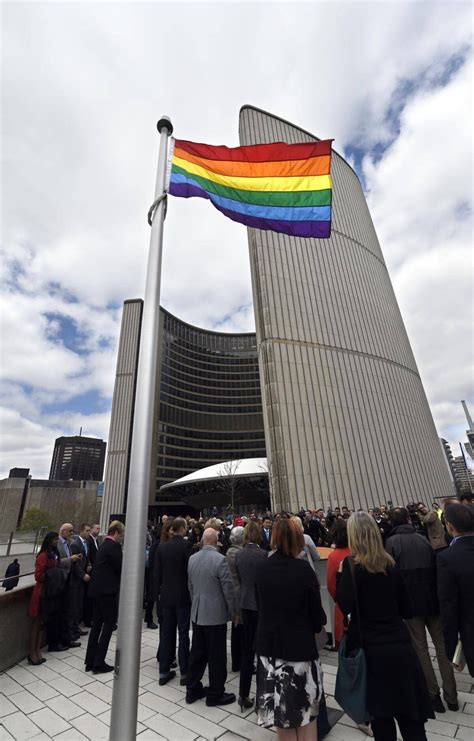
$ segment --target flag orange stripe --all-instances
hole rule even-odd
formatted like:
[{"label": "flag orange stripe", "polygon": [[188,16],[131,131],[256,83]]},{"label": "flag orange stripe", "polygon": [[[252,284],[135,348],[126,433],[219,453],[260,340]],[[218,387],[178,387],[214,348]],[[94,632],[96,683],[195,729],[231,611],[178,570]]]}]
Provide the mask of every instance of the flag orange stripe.
[{"label": "flag orange stripe", "polygon": [[200,166],[217,174],[250,177],[282,177],[327,175],[330,171],[331,156],[322,155],[302,160],[295,160],[275,161],[263,163],[257,162],[246,162],[211,160],[192,155],[176,146],[174,155]]}]

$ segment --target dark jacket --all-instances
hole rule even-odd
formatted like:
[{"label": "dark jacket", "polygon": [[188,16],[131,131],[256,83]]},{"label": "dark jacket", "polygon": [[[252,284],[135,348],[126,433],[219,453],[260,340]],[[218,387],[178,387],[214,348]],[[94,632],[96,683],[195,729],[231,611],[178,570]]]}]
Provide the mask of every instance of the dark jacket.
[{"label": "dark jacket", "polygon": [[97,547],[95,541],[93,537],[89,535],[88,539],[88,556],[90,564],[94,566],[98,551],[100,546],[97,540]]},{"label": "dark jacket", "polygon": [[436,555],[432,547],[426,538],[416,532],[412,525],[404,524],[394,528],[387,540],[385,549],[395,560],[400,570],[401,574],[409,593],[412,604],[412,611],[413,617],[426,617],[439,614],[439,608],[437,596],[436,573]]},{"label": "dark jacket", "polygon": [[239,592],[239,608],[242,609],[257,611],[256,582],[256,574],[258,565],[268,558],[268,553],[257,545],[253,543],[247,543],[236,555],[235,560],[235,564],[240,587]]},{"label": "dark jacket", "polygon": [[19,579],[17,578],[7,578],[10,577],[17,577],[20,572],[20,567],[19,563],[17,559],[16,559],[8,565],[5,574],[5,579],[2,585],[6,591],[10,591],[18,585]]},{"label": "dark jacket", "polygon": [[72,582],[83,583],[85,574],[87,573],[87,567],[89,563],[89,547],[86,549],[79,536],[74,538],[70,545],[71,554],[78,554],[82,555],[82,558],[72,564],[71,575]]},{"label": "dark jacket", "polygon": [[169,541],[160,545],[156,551],[153,571],[155,588],[155,598],[160,600],[160,608],[179,608],[191,606],[191,601],[188,586],[188,562],[192,552],[190,542],[175,534]]},{"label": "dark jacket", "polygon": [[308,661],[318,658],[318,653],[314,635],[321,630],[326,621],[326,616],[322,607],[318,582],[314,572],[307,561],[286,556],[278,551],[272,557],[265,560],[257,568],[256,581],[258,608],[258,623],[256,637],[256,651],[258,655],[292,661]]},{"label": "dark jacket", "polygon": [[106,595],[117,595],[120,590],[120,582],[122,566],[122,546],[117,542],[107,537],[99,548],[93,569],[89,589],[89,596],[94,599]]},{"label": "dark jacket", "polygon": [[437,559],[438,581],[438,593],[446,653],[449,660],[453,659],[459,635],[470,674],[474,677],[474,535],[462,537],[454,542],[451,546],[438,554]]}]

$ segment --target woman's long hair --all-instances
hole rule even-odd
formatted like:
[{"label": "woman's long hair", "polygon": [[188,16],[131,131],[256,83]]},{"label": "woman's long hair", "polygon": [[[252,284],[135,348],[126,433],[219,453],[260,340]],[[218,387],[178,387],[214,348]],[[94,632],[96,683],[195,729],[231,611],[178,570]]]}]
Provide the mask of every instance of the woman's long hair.
[{"label": "woman's long hair", "polygon": [[354,560],[370,573],[387,573],[387,569],[393,566],[395,562],[391,556],[384,550],[382,538],[379,528],[372,517],[364,512],[355,512],[348,518],[347,525],[348,544],[353,556]]},{"label": "woman's long hair", "polygon": [[[53,531],[49,531],[45,536],[40,549],[39,553],[53,550],[52,546],[52,542],[59,537],[58,533]],[[53,549],[57,552],[57,547]]]}]

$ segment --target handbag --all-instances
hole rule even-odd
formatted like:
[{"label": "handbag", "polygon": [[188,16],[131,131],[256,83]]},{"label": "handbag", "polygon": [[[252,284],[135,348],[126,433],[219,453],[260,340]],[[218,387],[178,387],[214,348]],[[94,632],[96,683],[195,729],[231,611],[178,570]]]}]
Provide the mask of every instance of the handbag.
[{"label": "handbag", "polygon": [[365,655],[362,646],[361,625],[353,558],[348,557],[354,590],[360,646],[348,654],[347,649],[347,634],[343,636],[339,648],[339,660],[334,697],[339,704],[351,719],[358,724],[363,724],[370,721],[370,715],[367,709],[367,668]]}]

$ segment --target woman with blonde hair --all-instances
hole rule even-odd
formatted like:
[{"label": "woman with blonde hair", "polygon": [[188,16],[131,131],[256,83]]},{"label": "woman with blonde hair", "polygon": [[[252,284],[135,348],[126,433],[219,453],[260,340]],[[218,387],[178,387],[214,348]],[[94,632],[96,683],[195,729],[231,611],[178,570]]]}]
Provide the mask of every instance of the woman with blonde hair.
[{"label": "woman with blonde hair", "polygon": [[412,617],[410,598],[399,571],[390,555],[385,552],[380,531],[373,518],[364,512],[355,512],[347,521],[348,545],[353,556],[345,559],[341,565],[336,587],[336,600],[343,613],[350,618],[347,639],[347,653],[361,646],[365,655],[367,667],[367,709],[372,719],[371,724],[376,741],[396,741],[396,718],[404,741],[426,741],[424,726],[428,718],[434,717],[423,672],[403,620]]},{"label": "woman with blonde hair", "polygon": [[298,558],[307,560],[314,571],[316,570],[316,562],[320,560],[320,554],[312,539],[308,534],[304,533],[304,528],[300,516],[293,516],[290,518],[301,531],[303,535],[304,542],[304,546]]}]

